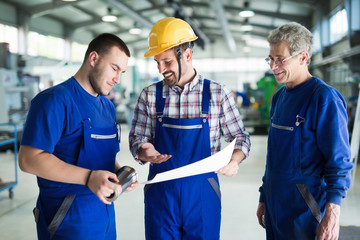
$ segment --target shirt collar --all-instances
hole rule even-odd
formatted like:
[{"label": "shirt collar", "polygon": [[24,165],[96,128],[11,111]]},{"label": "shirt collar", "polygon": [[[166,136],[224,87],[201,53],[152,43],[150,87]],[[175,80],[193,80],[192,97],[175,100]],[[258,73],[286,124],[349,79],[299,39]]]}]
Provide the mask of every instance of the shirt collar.
[{"label": "shirt collar", "polygon": [[189,89],[189,91],[193,90],[197,85],[198,84],[203,80],[203,78],[200,74],[199,75],[195,69],[196,74],[193,80],[190,82],[186,84],[185,83],[184,89],[187,88]]},{"label": "shirt collar", "polygon": [[[184,90],[187,89],[189,90],[187,91],[192,91],[197,85],[198,84],[204,80],[203,76],[197,73],[196,68],[195,70],[196,74],[193,80],[189,82],[184,85]],[[179,87],[175,85],[174,85],[170,87],[173,91],[178,91],[182,92],[182,89]]]}]

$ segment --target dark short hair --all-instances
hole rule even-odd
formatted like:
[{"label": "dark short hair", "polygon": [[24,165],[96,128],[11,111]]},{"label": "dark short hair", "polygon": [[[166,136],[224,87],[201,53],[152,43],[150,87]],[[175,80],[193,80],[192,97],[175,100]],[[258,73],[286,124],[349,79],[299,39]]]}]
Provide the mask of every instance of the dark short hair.
[{"label": "dark short hair", "polygon": [[89,44],[87,50],[85,54],[84,61],[84,63],[87,58],[88,60],[89,55],[92,51],[96,51],[99,55],[103,55],[107,53],[113,46],[117,47],[122,51],[129,57],[130,57],[130,52],[126,44],[120,38],[113,34],[109,33],[104,33],[95,37]]},{"label": "dark short hair", "polygon": [[177,49],[179,48],[181,53],[185,52],[186,50],[186,49],[190,48],[192,51],[194,46],[194,41],[190,41],[192,42],[186,42],[182,44],[175,46],[171,48],[175,53],[176,55],[177,53]]},{"label": "dark short hair", "polygon": [[187,42],[180,45],[179,46],[181,50],[181,52],[183,52],[188,48],[190,48],[192,50],[194,46],[194,41],[190,41],[192,42]]}]

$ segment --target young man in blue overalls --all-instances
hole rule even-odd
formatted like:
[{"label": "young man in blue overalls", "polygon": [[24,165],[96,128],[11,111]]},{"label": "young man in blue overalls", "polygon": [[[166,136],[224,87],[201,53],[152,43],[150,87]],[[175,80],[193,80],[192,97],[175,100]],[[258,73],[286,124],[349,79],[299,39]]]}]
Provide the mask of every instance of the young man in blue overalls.
[{"label": "young man in blue overalls", "polygon": [[350,186],[350,171],[352,167],[350,160],[350,152],[347,122],[346,104],[344,99],[338,91],[321,80],[311,75],[308,69],[312,52],[312,33],[303,26],[297,23],[290,23],[276,29],[269,34],[270,51],[269,56],[266,60],[270,66],[278,83],[282,83],[286,85],[279,89],[273,97],[270,115],[271,122],[268,140],[268,147],[266,169],[263,182],[257,214],[260,225],[266,228],[266,235],[268,240],[303,240],[307,239],[330,240],[338,239],[339,227],[340,204]]},{"label": "young man in blue overalls", "polygon": [[[205,79],[195,71],[192,65],[192,51],[193,41],[197,38],[189,24],[182,20],[169,17],[158,21],[153,27],[149,35],[149,47],[144,57],[153,57],[157,64],[159,72],[163,75],[164,79],[143,89],[138,99],[129,136],[130,148],[135,158],[141,163],[150,162],[149,179],[153,178],[156,174],[187,165],[207,157],[220,150],[220,138],[222,134],[228,142],[237,139],[235,148],[230,163],[218,172],[228,176],[233,176],[237,173],[239,163],[248,155],[250,146],[249,135],[245,130],[231,92],[221,84]],[[217,173],[209,173],[145,186],[145,227],[147,240],[174,239],[199,239],[214,240],[220,238],[221,197]]]},{"label": "young man in blue overalls", "polygon": [[[120,129],[116,122],[116,116],[113,104],[105,97],[110,91],[114,85],[120,83],[120,75],[125,72],[130,54],[129,50],[123,41],[115,35],[109,34],[102,34],[91,40],[82,65],[76,74],[65,82],[45,90],[37,95],[32,101],[23,133],[19,155],[19,165],[22,170],[38,176],[39,194],[34,214],[37,225],[38,239],[42,240],[49,239],[78,239],[116,240],[116,231],[114,205],[106,199],[116,190],[121,192],[121,186],[117,184],[118,180],[115,173],[120,167],[115,158],[119,150],[120,136]],[[130,187],[129,191],[135,187],[136,183]]]}]

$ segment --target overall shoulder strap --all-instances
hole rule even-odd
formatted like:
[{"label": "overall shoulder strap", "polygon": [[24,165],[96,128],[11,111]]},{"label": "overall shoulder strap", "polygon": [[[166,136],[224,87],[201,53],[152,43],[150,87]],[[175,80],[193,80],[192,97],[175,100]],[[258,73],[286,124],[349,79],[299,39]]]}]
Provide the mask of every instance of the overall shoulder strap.
[{"label": "overall shoulder strap", "polygon": [[[163,115],[163,111],[165,104],[165,102],[163,96],[163,82],[161,81],[156,84],[156,114],[157,116],[161,116]],[[202,113],[204,114],[208,114],[209,108],[209,103],[211,98],[210,95],[210,80],[206,79],[204,79],[203,91],[202,96]]]},{"label": "overall shoulder strap", "polygon": [[209,105],[211,97],[210,92],[210,80],[206,79],[204,79],[203,91],[202,98],[202,112],[203,116],[205,114],[207,115],[209,111]]},{"label": "overall shoulder strap", "polygon": [[163,111],[165,103],[164,99],[163,98],[163,81],[159,81],[156,85],[156,103],[155,101],[156,109],[156,114],[157,116],[161,116],[163,115]]}]

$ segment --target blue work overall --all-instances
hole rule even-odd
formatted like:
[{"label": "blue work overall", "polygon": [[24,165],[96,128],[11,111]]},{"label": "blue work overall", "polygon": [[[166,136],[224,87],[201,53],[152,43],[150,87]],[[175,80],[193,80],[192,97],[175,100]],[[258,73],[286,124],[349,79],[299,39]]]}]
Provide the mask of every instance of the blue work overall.
[{"label": "blue work overall", "polygon": [[275,104],[271,123],[268,142],[269,144],[268,158],[263,188],[265,197],[265,214],[266,236],[268,240],[304,240],[315,239],[317,227],[323,216],[326,203],[325,194],[325,184],[321,176],[306,176],[302,173],[301,166],[301,159],[302,155],[300,146],[302,141],[301,130],[307,120],[306,111],[311,100],[312,96],[316,89],[315,87],[296,117],[290,116],[286,119],[281,119],[277,114],[277,107]]},{"label": "blue work overall", "polygon": [[[180,240],[190,239],[188,240],[204,239],[208,240],[219,239],[221,211],[220,191],[217,175],[213,172],[149,185],[145,186],[145,218],[146,240],[167,240],[169,239]],[[163,96],[163,91],[162,82],[157,83],[156,100],[156,107],[157,117],[155,139],[155,149],[163,154],[170,154],[173,156],[168,160],[160,164],[151,164],[149,172],[149,179],[153,178],[156,174],[193,163],[211,155],[208,115],[210,96],[209,88],[210,80],[205,80],[203,89],[202,100],[202,117],[190,119],[178,119],[163,117],[163,111],[165,103]]]},{"label": "blue work overall", "polygon": [[[40,188],[40,192],[34,213],[37,224],[38,240],[53,239],[80,240],[78,239],[116,240],[116,228],[115,221],[114,204],[108,205],[101,202],[95,194],[87,187],[83,185],[58,183],[59,187]],[[68,159],[58,152],[53,152],[57,157],[68,163],[88,169],[99,170],[115,171],[115,162],[116,154],[119,150],[120,134],[120,128],[115,122],[112,128],[94,128],[91,123],[91,120],[81,106],[81,100],[73,94],[74,101],[77,105],[82,117],[83,137],[83,142],[77,159]],[[53,186],[57,182],[52,182]]]}]

